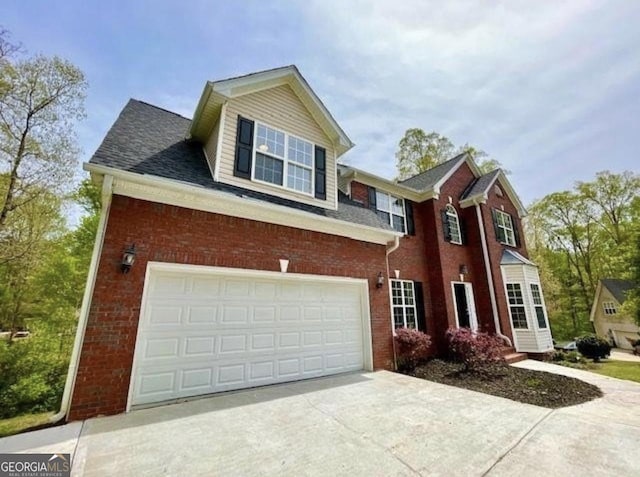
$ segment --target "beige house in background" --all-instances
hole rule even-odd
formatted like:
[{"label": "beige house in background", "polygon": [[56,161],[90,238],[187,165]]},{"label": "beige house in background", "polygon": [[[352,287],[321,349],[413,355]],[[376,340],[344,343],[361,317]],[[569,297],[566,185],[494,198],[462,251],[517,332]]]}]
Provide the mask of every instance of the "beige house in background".
[{"label": "beige house in background", "polygon": [[616,347],[627,349],[632,349],[629,339],[635,340],[640,339],[640,329],[635,322],[632,317],[628,316],[621,312],[621,306],[624,302],[626,292],[633,288],[633,282],[629,280],[611,279],[603,279],[598,284],[590,317],[597,335],[610,341],[613,339]]}]

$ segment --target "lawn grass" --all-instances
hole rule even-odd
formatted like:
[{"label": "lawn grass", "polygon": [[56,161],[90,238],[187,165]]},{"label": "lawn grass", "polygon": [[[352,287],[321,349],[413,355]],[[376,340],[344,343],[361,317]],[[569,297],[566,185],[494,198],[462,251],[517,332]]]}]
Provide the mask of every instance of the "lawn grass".
[{"label": "lawn grass", "polygon": [[55,413],[53,412],[44,412],[46,413],[29,414],[7,419],[0,419],[0,437],[4,437],[22,432],[30,428],[43,425],[48,424],[50,419]]},{"label": "lawn grass", "polygon": [[590,371],[596,373],[611,377],[633,381],[640,382],[640,363],[634,362],[622,361],[609,360],[595,365]]}]

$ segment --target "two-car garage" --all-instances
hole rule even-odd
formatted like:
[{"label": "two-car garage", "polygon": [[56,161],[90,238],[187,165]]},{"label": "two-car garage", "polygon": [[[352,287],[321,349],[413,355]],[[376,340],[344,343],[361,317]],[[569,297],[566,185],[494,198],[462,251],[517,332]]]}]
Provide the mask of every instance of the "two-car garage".
[{"label": "two-car garage", "polygon": [[372,362],[367,281],[360,279],[158,263],[148,263],[129,394],[128,407],[178,399],[194,396],[372,368]]}]

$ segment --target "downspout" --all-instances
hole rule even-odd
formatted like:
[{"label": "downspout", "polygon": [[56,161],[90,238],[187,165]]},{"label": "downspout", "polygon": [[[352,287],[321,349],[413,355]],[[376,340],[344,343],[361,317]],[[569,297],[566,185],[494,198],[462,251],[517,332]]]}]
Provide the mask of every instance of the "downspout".
[{"label": "downspout", "polygon": [[496,335],[500,337],[511,347],[512,343],[510,339],[501,332],[494,285],[491,267],[490,265],[489,256],[484,227],[484,223],[479,203],[475,203],[483,254],[484,264],[488,282],[493,316],[496,333]]},{"label": "downspout", "polygon": [[113,177],[109,175],[105,175],[103,179],[101,199],[102,197],[102,203],[101,212],[94,245],[84,293],[80,311],[76,334],[63,394],[62,400],[59,412],[50,418],[50,422],[56,423],[64,419],[68,414],[69,409],[79,363],[79,358],[82,346],[92,297],[97,274],[97,270],[102,248],[112,196],[113,186]]},{"label": "downspout", "polygon": [[[386,261],[386,269],[387,283],[390,284],[390,276],[389,255],[398,249],[400,245],[400,237],[396,236],[393,243],[389,242],[387,246],[385,259]],[[392,339],[393,361],[393,365],[395,370],[397,370],[397,359],[396,352],[395,339],[393,339],[393,332],[394,328],[392,323]],[[393,320],[392,304],[390,303],[391,316]],[[389,293],[389,298],[390,296],[389,284],[387,288],[387,293]]]}]

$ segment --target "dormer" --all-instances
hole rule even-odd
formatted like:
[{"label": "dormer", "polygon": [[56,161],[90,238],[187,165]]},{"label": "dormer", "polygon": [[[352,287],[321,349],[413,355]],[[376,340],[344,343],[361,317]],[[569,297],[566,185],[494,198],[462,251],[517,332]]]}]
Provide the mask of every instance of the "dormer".
[{"label": "dormer", "polygon": [[192,138],[202,143],[213,179],[220,182],[323,208],[336,210],[338,189],[336,169],[337,159],[351,148],[353,144],[294,65],[239,77],[207,83],[196,110],[190,132]]}]

